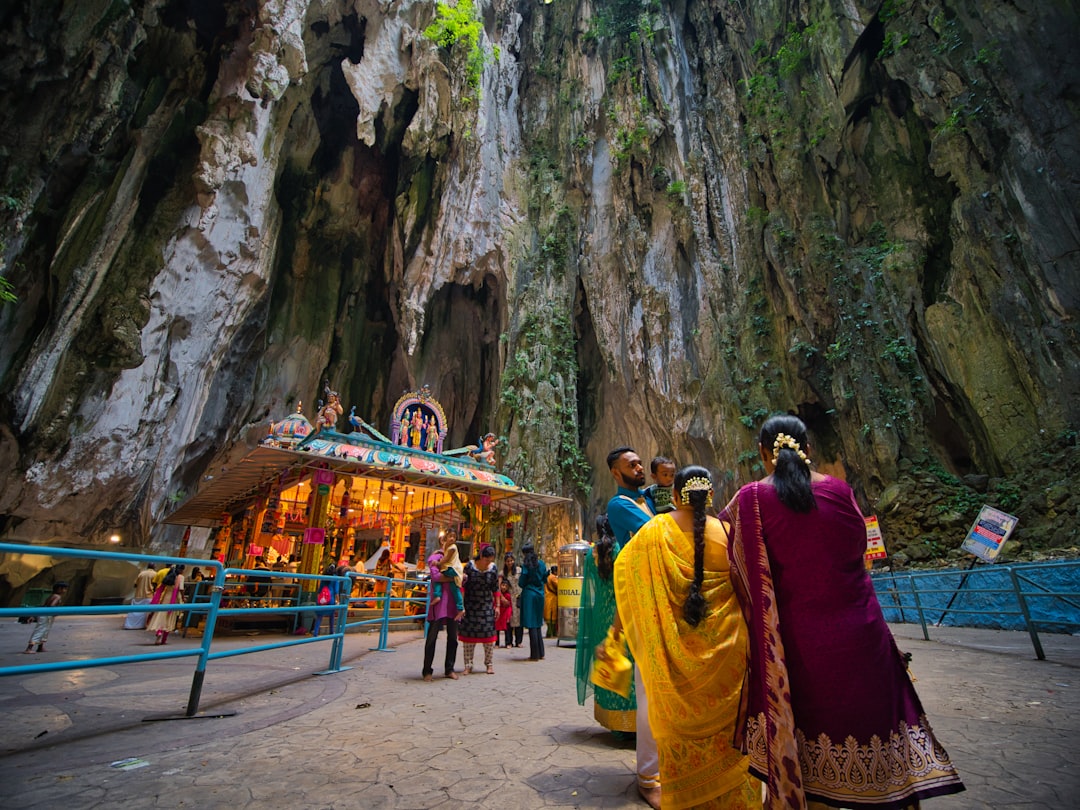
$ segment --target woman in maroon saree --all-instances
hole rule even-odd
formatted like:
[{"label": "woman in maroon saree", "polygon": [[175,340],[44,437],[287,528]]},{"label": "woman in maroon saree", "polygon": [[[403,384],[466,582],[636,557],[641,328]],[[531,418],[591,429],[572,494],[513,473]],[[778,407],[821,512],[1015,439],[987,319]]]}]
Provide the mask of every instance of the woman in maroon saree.
[{"label": "woman in maroon saree", "polygon": [[719,517],[733,526],[730,554],[736,588],[751,636],[745,736],[738,741],[750,758],[751,771],[768,784],[767,808],[916,808],[920,799],[963,791],[963,785],[945,750],[937,743],[885,620],[863,562],[866,545],[865,521],[846,482],[810,471],[805,425],[793,416],[776,416],[763,425],[759,446],[768,477],[743,487]]}]

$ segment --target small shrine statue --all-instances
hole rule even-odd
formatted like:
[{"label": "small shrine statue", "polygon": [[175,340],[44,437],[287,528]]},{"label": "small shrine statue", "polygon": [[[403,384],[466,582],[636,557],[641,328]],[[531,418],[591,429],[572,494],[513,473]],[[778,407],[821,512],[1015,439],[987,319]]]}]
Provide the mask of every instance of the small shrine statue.
[{"label": "small shrine statue", "polygon": [[407,446],[418,449],[422,447],[422,440],[423,416],[418,406],[413,412],[411,423],[410,438]]},{"label": "small shrine statue", "polygon": [[438,432],[434,416],[429,416],[426,422],[425,450],[430,453],[435,453],[438,436]]},{"label": "small shrine statue", "polygon": [[476,460],[494,466],[496,461],[496,453],[497,437],[492,433],[487,433],[481,439],[481,446],[469,454]]},{"label": "small shrine statue", "polygon": [[331,430],[336,430],[337,421],[339,416],[343,414],[343,406],[341,405],[338,392],[330,390],[327,382],[324,388],[326,399],[325,403],[320,400],[318,413],[316,421],[316,430],[319,431],[326,429]]}]

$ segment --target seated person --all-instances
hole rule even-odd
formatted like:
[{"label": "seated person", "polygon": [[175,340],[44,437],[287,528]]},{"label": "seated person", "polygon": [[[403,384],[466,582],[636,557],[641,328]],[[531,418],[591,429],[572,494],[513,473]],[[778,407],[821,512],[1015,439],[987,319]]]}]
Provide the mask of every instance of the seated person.
[{"label": "seated person", "polygon": [[[249,590],[250,595],[256,599],[262,599],[269,595],[272,576],[264,576],[252,574],[248,576]],[[254,570],[261,571],[265,571],[269,574],[270,570],[266,563],[264,558],[258,557]]]},{"label": "seated person", "polygon": [[357,579],[359,591],[357,598],[359,599],[358,606],[364,608],[376,608],[376,602],[371,598],[375,593],[375,588],[373,583],[369,580],[365,580]]}]

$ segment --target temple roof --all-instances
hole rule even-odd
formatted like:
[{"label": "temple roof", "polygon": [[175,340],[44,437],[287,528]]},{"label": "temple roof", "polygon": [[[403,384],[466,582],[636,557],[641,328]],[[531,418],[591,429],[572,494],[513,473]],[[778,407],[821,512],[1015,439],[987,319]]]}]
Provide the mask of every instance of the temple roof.
[{"label": "temple roof", "polygon": [[300,443],[295,449],[261,445],[235,464],[205,482],[193,496],[165,519],[163,523],[210,527],[218,525],[222,514],[242,508],[274,482],[296,477],[302,469],[326,469],[355,477],[435,488],[460,494],[488,495],[493,507],[505,513],[571,503],[571,498],[527,491],[490,466],[462,456],[446,456],[383,442],[355,433],[346,435],[324,430]]}]

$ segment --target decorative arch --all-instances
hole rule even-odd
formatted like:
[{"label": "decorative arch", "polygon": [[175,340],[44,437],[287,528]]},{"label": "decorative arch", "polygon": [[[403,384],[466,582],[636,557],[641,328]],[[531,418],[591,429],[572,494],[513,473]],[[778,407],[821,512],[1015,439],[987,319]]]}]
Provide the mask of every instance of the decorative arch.
[{"label": "decorative arch", "polygon": [[424,385],[418,390],[403,394],[394,405],[391,414],[390,436],[393,444],[434,453],[441,453],[448,427],[445,413],[442,406],[432,395],[428,386]]}]

